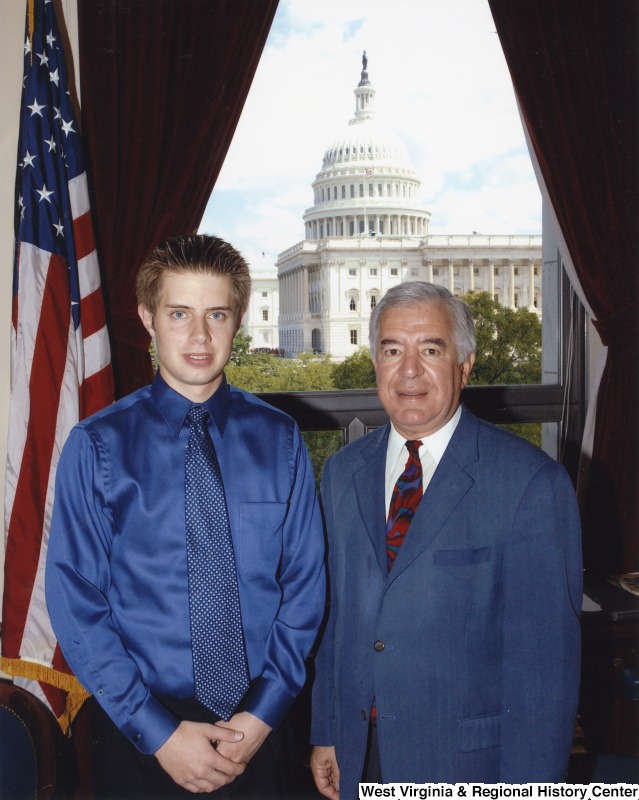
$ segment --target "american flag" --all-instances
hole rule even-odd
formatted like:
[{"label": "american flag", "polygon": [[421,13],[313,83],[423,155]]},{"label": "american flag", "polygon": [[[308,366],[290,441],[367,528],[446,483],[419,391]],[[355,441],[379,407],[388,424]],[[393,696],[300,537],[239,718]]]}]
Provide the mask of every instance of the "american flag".
[{"label": "american flag", "polygon": [[46,703],[64,725],[73,704],[82,700],[81,688],[63,660],[49,622],[44,595],[44,568],[53,499],[54,479],[60,451],[73,424],[114,400],[110,353],[79,130],[71,102],[62,42],[51,0],[28,0],[24,50],[24,73],[16,182],[15,251],[11,340],[11,392],[5,501],[5,527],[6,541],[2,669]]}]

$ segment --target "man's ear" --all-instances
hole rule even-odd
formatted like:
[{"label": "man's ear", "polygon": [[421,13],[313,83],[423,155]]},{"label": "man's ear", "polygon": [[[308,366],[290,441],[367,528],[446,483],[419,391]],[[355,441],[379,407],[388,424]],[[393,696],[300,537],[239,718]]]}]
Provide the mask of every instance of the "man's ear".
[{"label": "man's ear", "polygon": [[462,377],[461,388],[463,389],[467,386],[471,372],[475,362],[475,353],[471,353],[465,361],[461,363]]},{"label": "man's ear", "polygon": [[153,325],[153,315],[144,305],[140,304],[138,306],[138,313],[143,324],[149,335],[153,337],[155,333]]}]

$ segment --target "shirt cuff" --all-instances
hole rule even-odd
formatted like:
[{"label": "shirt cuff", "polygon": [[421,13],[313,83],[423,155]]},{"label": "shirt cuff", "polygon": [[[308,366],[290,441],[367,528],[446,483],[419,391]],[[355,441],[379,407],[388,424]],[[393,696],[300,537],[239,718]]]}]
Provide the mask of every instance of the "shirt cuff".
[{"label": "shirt cuff", "polygon": [[247,711],[260,719],[273,729],[278,728],[296,697],[276,682],[263,677],[259,677],[251,683],[251,688],[242,702],[238,711]]},{"label": "shirt cuff", "polygon": [[122,734],[128,738],[141,753],[150,755],[156,752],[176,730],[181,722],[174,715],[153,696],[149,696],[147,700],[135,714],[131,715],[124,724],[119,724],[114,719]]}]

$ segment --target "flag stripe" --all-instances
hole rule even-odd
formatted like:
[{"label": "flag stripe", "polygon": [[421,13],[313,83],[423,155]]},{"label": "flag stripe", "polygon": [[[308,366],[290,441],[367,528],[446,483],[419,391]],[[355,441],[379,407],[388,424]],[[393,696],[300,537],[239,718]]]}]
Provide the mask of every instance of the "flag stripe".
[{"label": "flag stripe", "polygon": [[[100,331],[106,332],[106,324],[102,293],[98,290],[81,299],[82,334],[85,341],[85,347],[86,349],[88,339]],[[99,345],[103,345],[102,339]]]},{"label": "flag stripe", "polygon": [[95,245],[92,221],[89,211],[79,217],[73,219],[73,232],[76,248],[76,257],[79,263],[84,258],[95,251]]}]

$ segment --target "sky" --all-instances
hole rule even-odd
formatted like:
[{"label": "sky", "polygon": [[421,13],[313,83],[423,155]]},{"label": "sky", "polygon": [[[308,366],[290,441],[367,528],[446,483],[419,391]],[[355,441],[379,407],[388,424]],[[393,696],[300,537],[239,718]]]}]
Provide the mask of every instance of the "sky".
[{"label": "sky", "polygon": [[530,160],[510,78],[487,0],[332,0],[281,0],[235,134],[199,230],[223,237],[240,250],[255,271],[274,267],[278,254],[304,239],[303,212],[313,204],[312,182],[321,168],[324,152],[346,129],[355,112],[354,90],[360,80],[363,50],[367,53],[369,79],[376,91],[375,104],[378,116],[405,141],[413,168],[422,182],[418,199],[430,213],[430,234],[541,234],[541,197]]}]

